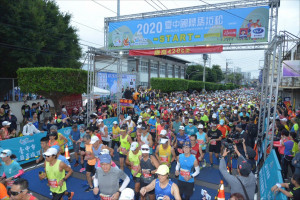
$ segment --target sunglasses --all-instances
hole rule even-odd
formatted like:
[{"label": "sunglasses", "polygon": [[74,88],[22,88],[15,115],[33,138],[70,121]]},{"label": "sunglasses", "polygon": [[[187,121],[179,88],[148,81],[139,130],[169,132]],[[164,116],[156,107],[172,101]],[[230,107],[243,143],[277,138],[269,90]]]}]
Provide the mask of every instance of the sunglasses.
[{"label": "sunglasses", "polygon": [[19,192],[10,191],[10,193],[12,196],[16,196],[23,192],[23,190],[22,190]]},{"label": "sunglasses", "polygon": [[140,150],[145,151],[149,151],[149,149],[147,148],[143,148]]},{"label": "sunglasses", "polygon": [[48,156],[50,155],[43,155],[44,158],[48,158],[52,156],[53,155]]}]

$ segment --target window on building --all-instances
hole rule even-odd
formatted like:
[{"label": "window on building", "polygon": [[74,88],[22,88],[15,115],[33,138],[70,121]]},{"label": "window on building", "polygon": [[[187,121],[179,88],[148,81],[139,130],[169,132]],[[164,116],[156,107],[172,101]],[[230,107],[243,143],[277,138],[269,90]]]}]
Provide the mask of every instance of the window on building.
[{"label": "window on building", "polygon": [[168,65],[168,77],[173,77],[173,66],[172,65]]},{"label": "window on building", "polygon": [[129,61],[128,62],[128,72],[132,72],[136,71],[136,61],[135,60],[131,60]]},{"label": "window on building", "polygon": [[165,75],[166,71],[165,70],[165,64],[161,64],[160,67],[160,75]]},{"label": "window on building", "polygon": [[148,62],[145,61],[141,61],[140,71],[146,73],[148,73]]},{"label": "window on building", "polygon": [[158,64],[156,63],[151,63],[150,65],[151,69],[150,67],[151,73],[152,74],[157,74],[158,66]]},{"label": "window on building", "polygon": [[185,76],[184,72],[184,68],[181,68],[181,78],[184,78],[184,74]]},{"label": "window on building", "polygon": [[175,77],[179,77],[179,67],[175,66]]}]

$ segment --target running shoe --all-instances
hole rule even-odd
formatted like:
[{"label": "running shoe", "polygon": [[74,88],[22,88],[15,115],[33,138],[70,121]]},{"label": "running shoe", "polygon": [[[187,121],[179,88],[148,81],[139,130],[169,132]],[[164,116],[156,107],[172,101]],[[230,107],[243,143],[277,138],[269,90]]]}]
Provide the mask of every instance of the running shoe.
[{"label": "running shoe", "polygon": [[95,188],[91,187],[93,188],[89,187],[85,190],[85,192],[89,192],[93,190]]},{"label": "running shoe", "polygon": [[72,200],[73,196],[74,196],[74,192],[70,192],[71,196],[70,194],[70,197],[68,197],[68,200]]},{"label": "running shoe", "polygon": [[206,166],[206,160],[204,158],[202,166],[204,169]]},{"label": "running shoe", "polygon": [[213,167],[214,164],[212,163],[211,162],[210,167]]},{"label": "running shoe", "polygon": [[86,169],[85,168],[81,168],[80,171],[81,173],[85,171]]}]

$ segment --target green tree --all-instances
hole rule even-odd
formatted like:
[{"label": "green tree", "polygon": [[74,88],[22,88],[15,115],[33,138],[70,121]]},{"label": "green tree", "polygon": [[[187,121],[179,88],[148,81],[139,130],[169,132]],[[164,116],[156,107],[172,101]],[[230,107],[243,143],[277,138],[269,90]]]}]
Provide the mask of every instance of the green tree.
[{"label": "green tree", "polygon": [[0,0],[0,11],[1,15],[0,22],[0,53],[1,57],[0,62],[0,77],[17,77],[16,73],[17,69],[22,68],[32,67],[51,66],[59,68],[75,68],[79,69],[81,65],[78,61],[81,56],[81,49],[79,45],[79,39],[75,29],[70,25],[71,15],[62,13],[60,12],[58,7],[54,1],[48,0],[13,0]]},{"label": "green tree", "polygon": [[213,71],[215,75],[216,73],[216,78],[214,82],[220,82],[224,79],[224,75],[222,71],[220,66],[218,65],[213,65],[212,67],[212,71]]},{"label": "green tree", "polygon": [[199,81],[202,80],[203,74],[203,66],[201,65],[191,65],[190,67],[189,65],[186,71],[186,77],[184,78],[191,80],[195,80]]},{"label": "green tree", "polygon": [[243,78],[242,74],[238,73],[232,73],[228,75],[228,81],[231,83],[235,84],[240,85],[240,83]]},{"label": "green tree", "polygon": [[55,106],[55,110],[58,111],[59,107],[59,101],[64,97],[73,94],[81,94],[87,91],[87,71],[79,69],[63,68],[41,67],[35,68],[20,68],[17,72],[19,85],[22,92],[29,92],[41,95],[52,100]]}]

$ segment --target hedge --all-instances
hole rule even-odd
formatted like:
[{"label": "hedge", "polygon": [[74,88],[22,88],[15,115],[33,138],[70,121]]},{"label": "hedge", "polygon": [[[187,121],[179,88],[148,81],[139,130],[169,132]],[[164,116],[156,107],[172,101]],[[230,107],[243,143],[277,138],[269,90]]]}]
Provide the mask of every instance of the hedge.
[{"label": "hedge", "polygon": [[[166,93],[177,91],[181,91],[194,90],[201,91],[204,87],[204,83],[201,81],[188,80],[176,78],[151,78],[151,88],[160,90],[163,92],[168,92]],[[207,91],[224,90],[232,90],[238,88],[238,86],[230,83],[231,84],[221,84],[209,82],[205,82],[205,88]]]}]

